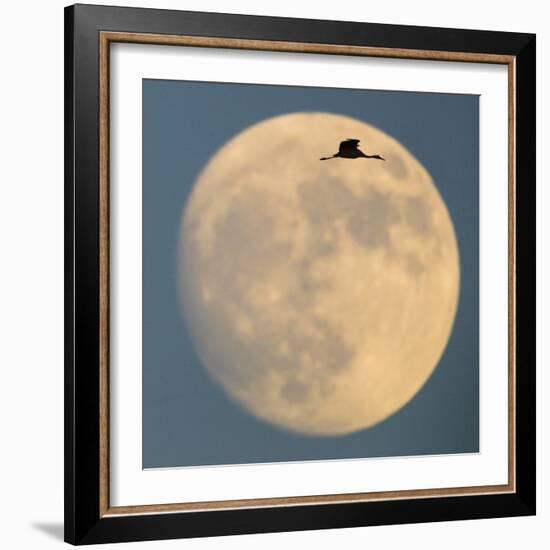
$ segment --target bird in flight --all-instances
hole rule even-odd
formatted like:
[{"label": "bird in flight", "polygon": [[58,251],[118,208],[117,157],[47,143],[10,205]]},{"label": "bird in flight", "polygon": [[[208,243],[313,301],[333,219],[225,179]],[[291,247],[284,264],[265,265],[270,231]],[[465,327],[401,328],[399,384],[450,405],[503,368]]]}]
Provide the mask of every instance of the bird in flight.
[{"label": "bird in flight", "polygon": [[379,155],[365,155],[358,147],[360,140],[356,139],[346,139],[340,143],[338,152],[333,155],[329,157],[323,157],[319,160],[328,160],[334,158],[342,158],[351,159],[362,158],[382,160],[385,161],[385,159]]}]

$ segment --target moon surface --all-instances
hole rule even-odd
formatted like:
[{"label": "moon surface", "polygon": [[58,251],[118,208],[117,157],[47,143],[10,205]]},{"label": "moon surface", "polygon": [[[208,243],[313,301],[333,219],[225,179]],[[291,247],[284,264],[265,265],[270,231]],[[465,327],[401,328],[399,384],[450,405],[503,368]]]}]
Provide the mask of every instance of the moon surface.
[{"label": "moon surface", "polygon": [[[336,436],[371,427],[398,411],[420,390],[435,369],[446,346],[456,314],[459,290],[459,255],[450,215],[428,172],[404,146],[381,130],[356,119],[330,113],[298,112],[267,119],[242,131],[216,152],[199,175],[183,213],[180,237],[179,274],[184,316],[202,364],[233,401],[258,418],[285,430],[313,436]],[[337,152],[339,142],[347,138],[361,139],[360,149],[367,154],[380,154],[387,162],[363,159],[319,159]]]}]

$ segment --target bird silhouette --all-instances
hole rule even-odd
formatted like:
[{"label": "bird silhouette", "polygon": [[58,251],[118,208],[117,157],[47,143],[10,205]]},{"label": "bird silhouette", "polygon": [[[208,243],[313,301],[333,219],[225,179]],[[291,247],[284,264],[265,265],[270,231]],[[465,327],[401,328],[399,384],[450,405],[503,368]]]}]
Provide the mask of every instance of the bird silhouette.
[{"label": "bird silhouette", "polygon": [[319,160],[328,160],[334,158],[341,158],[352,159],[361,158],[382,160],[385,161],[385,159],[379,155],[365,155],[358,147],[360,140],[356,139],[347,139],[341,142],[339,146],[339,151],[333,155],[329,157],[323,157]]}]

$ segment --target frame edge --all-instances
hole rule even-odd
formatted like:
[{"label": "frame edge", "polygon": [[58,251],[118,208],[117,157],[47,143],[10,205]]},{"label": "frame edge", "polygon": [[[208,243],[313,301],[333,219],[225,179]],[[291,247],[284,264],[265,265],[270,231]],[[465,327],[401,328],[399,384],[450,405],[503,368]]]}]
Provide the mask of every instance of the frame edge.
[{"label": "frame edge", "polygon": [[64,450],[64,541],[75,544],[75,520],[74,481],[75,465],[73,432],[74,424],[74,341],[73,337],[74,315],[74,252],[74,181],[73,177],[74,169],[74,68],[73,64],[74,54],[74,6],[64,7],[64,73],[65,77],[64,90],[64,229],[65,234],[64,255],[64,398],[64,431],[65,435]]}]

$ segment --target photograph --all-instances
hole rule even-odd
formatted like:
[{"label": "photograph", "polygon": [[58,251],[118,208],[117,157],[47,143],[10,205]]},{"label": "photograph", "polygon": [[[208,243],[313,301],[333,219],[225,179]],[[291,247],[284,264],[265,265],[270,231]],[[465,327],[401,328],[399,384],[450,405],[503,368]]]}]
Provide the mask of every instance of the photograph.
[{"label": "photograph", "polygon": [[432,0],[349,3],[233,0],[102,0],[101,4],[30,0],[3,5],[0,195],[2,368],[1,547],[11,550],[53,550],[75,546],[131,550],[443,550],[542,550],[550,539],[550,375],[550,215],[550,131],[550,27],[544,3],[526,0],[519,6],[464,0],[456,6]]},{"label": "photograph", "polygon": [[422,15],[410,22],[359,16],[353,21],[296,14],[229,13],[81,4],[64,7],[64,541],[76,545],[276,533],[307,531],[403,525],[439,524],[473,520],[530,522],[537,514],[536,369],[536,35],[515,25],[473,24],[470,28]]},{"label": "photograph", "polygon": [[271,462],[469,453],[479,452],[479,281],[479,96],[469,95],[143,79],[143,468],[157,468]]}]

